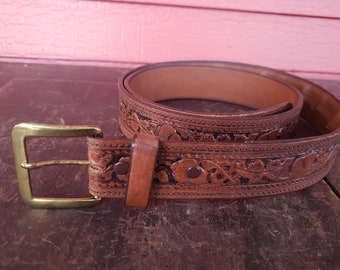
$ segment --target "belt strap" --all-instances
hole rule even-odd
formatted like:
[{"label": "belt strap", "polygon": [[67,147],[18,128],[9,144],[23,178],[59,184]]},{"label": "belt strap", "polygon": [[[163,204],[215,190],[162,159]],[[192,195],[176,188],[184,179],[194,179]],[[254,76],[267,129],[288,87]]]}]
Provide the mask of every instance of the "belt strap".
[{"label": "belt strap", "polygon": [[[18,179],[20,192],[25,202],[35,207],[76,207],[94,205],[102,198],[125,198],[126,205],[142,207],[147,206],[149,198],[181,199],[212,198],[239,198],[274,195],[303,189],[320,181],[330,170],[339,154],[340,136],[340,102],[324,89],[306,80],[274,70],[262,67],[234,63],[205,61],[185,61],[147,65],[131,71],[122,77],[119,82],[120,112],[119,124],[127,139],[113,139],[99,138],[101,131],[93,127],[69,126],[55,126],[25,123],[17,125],[13,130],[12,134]],[[28,170],[52,164],[89,164],[89,191],[95,197],[85,198],[37,198],[32,195]],[[88,162],[71,160],[49,161],[32,163],[28,162],[24,145],[26,136],[98,136],[88,138]],[[249,108],[239,113],[208,113],[177,109],[163,104],[165,100],[187,98],[204,99],[236,103]],[[301,136],[298,126],[306,121],[318,131],[318,135]]]},{"label": "belt strap", "polygon": [[[224,62],[175,62],[150,65],[129,72],[119,81],[120,107],[120,126],[126,136],[131,137],[138,132],[160,137],[160,146],[156,160],[150,196],[154,198],[178,199],[191,198],[236,198],[274,195],[299,190],[314,184],[323,178],[331,168],[338,153],[340,136],[340,104],[334,97],[323,89],[305,80],[267,68]],[[131,185],[128,174],[118,174],[114,169],[114,165],[124,160],[130,167],[131,144],[130,140],[111,140],[95,138],[88,138],[90,167],[89,190],[92,195],[101,197],[124,198]],[[160,101],[174,98],[200,98],[236,102],[256,109],[239,114],[207,114],[180,110],[161,105]],[[317,128],[321,135],[302,138],[292,138],[299,116]]]}]

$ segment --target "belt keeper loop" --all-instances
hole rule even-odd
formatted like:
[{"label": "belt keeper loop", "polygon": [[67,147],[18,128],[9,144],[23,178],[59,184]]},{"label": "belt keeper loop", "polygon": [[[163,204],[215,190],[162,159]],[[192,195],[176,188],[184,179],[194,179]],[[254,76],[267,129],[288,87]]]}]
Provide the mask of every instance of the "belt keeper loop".
[{"label": "belt keeper loop", "polygon": [[147,207],[149,200],[150,192],[152,184],[154,171],[156,160],[158,153],[159,143],[159,139],[157,136],[139,133],[137,133],[134,138],[132,143],[131,160],[125,203],[126,206],[138,207],[143,208]]}]

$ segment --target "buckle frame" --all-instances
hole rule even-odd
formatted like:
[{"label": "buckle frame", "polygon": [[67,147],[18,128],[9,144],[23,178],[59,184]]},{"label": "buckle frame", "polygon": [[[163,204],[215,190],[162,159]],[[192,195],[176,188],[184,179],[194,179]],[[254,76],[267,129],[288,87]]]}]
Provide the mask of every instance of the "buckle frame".
[{"label": "buckle frame", "polygon": [[20,195],[25,203],[35,208],[71,208],[88,207],[97,205],[102,199],[98,197],[70,198],[54,198],[34,197],[32,193],[31,182],[29,170],[46,166],[59,164],[62,165],[70,164],[83,165],[89,165],[89,162],[85,160],[55,160],[29,163],[27,159],[26,144],[25,137],[74,137],[95,136],[102,137],[102,133],[100,129],[95,127],[87,126],[50,125],[34,123],[21,123],[13,127],[12,134],[12,144],[14,153],[16,170],[18,181]]}]

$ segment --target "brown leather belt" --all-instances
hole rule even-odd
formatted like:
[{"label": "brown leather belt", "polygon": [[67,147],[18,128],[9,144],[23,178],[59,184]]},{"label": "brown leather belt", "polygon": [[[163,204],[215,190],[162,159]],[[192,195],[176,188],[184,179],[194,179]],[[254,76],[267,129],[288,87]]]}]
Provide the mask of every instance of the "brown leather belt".
[{"label": "brown leather belt", "polygon": [[[340,102],[332,95],[320,87],[306,80],[271,69],[234,63],[204,61],[156,63],[141,67],[126,74],[119,82],[120,110],[120,128],[129,139],[110,140],[96,137],[88,137],[89,177],[89,191],[96,198],[125,198],[126,205],[144,207],[148,204],[149,197],[169,199],[228,198],[239,198],[274,195],[299,190],[314,184],[323,178],[330,170],[338,153],[340,138]],[[162,104],[163,100],[192,98],[213,100],[240,104],[253,109],[237,113],[200,113],[187,110],[181,110]],[[54,200],[42,203],[39,198],[34,198],[29,188],[29,176],[25,176],[25,170],[31,167],[14,146],[19,182],[23,179],[24,187],[20,189],[22,196],[27,203],[39,207],[60,207],[87,206],[91,203],[69,205],[67,198],[58,203]],[[318,130],[320,134],[299,138],[295,135],[298,121],[306,121]],[[35,136],[39,134],[27,132],[27,123],[14,127],[13,140],[15,145],[26,136]],[[68,127],[59,128],[59,136],[68,136],[87,135],[81,127],[73,127],[73,134],[66,131]],[[45,131],[43,135],[52,136],[56,133],[41,125],[37,128]],[[101,132],[94,128],[90,133],[97,135]]]}]

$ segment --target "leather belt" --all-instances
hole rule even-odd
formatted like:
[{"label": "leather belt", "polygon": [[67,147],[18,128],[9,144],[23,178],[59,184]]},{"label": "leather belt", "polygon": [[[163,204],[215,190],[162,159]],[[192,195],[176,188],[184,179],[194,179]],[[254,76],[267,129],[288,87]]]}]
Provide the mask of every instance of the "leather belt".
[{"label": "leather belt", "polygon": [[[321,180],[330,170],[338,153],[340,138],[340,102],[324,89],[306,80],[268,68],[234,63],[205,61],[186,61],[147,65],[129,72],[119,81],[120,111],[120,128],[129,139],[110,140],[97,137],[88,137],[89,177],[89,191],[94,197],[91,203],[98,198],[124,198],[127,206],[147,207],[149,197],[169,199],[228,198],[239,198],[274,195],[299,190],[312,185]],[[169,107],[160,102],[171,99],[192,99],[190,98],[212,100],[235,103],[252,108],[241,113],[201,113]],[[67,199],[58,204],[53,199],[49,202],[40,203],[38,199],[33,197],[28,186],[29,176],[24,176],[24,187],[20,190],[25,201],[33,206],[56,207],[88,206],[90,203],[69,204]],[[296,137],[296,126],[299,121],[306,121],[318,130],[319,134],[303,137]],[[15,148],[18,178],[22,178],[23,171],[30,167]],[[59,127],[59,136],[75,136],[88,134],[80,127],[73,127],[73,134],[67,132],[68,127]],[[25,131],[20,140],[27,136],[36,136],[27,132],[27,124],[22,124],[15,127],[13,133],[14,145],[19,132]],[[49,128],[40,125],[38,130],[45,130],[43,135],[52,136],[57,132],[48,132]],[[89,134],[97,135],[101,132],[94,128]]]}]

